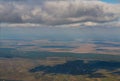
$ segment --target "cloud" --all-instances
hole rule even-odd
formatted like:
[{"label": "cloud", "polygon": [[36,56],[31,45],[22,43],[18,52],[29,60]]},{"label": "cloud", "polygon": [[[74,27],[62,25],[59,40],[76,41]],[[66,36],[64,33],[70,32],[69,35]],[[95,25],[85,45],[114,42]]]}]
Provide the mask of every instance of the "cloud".
[{"label": "cloud", "polygon": [[94,25],[97,23],[106,23],[119,20],[120,18],[120,4],[110,4],[102,2],[98,0],[43,0],[37,0],[33,2],[33,0],[29,0],[25,1],[18,2],[14,1],[4,2],[6,1],[0,2],[0,22],[5,23],[30,23],[34,24],[51,25],[49,26],[58,25],[67,25],[72,24],[85,23],[85,25]]}]

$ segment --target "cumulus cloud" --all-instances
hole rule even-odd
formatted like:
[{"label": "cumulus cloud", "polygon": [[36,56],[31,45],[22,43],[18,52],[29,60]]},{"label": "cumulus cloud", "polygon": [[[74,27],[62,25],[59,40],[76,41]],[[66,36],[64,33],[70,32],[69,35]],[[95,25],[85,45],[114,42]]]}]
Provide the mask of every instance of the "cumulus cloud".
[{"label": "cumulus cloud", "polygon": [[98,0],[43,0],[35,0],[37,1],[29,0],[25,0],[27,1],[22,1],[18,2],[14,1],[4,2],[6,1],[0,2],[0,22],[7,23],[30,23],[35,24],[52,25],[61,25],[72,24],[85,23],[85,25],[96,25],[96,23],[104,23],[108,22],[117,21],[119,18],[120,20],[120,4],[110,4],[102,2]]}]

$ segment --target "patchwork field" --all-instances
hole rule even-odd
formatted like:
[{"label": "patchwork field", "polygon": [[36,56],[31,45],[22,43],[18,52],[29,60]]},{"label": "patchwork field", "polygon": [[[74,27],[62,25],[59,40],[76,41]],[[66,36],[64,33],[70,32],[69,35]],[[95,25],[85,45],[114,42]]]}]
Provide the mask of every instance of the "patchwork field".
[{"label": "patchwork field", "polygon": [[14,49],[6,49],[1,48],[0,51],[0,81],[119,81],[120,79],[120,56],[118,55],[100,54],[81,54],[71,53],[55,52],[51,52],[29,51],[18,51]]}]

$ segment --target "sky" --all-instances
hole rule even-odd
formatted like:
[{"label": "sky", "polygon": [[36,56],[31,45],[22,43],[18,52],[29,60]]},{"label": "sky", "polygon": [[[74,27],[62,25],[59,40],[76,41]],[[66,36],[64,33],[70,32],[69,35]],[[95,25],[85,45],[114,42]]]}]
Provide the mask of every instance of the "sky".
[{"label": "sky", "polygon": [[120,2],[120,0],[100,0],[104,2],[113,3],[114,4],[115,2],[115,4]]},{"label": "sky", "polygon": [[18,40],[41,40],[60,41],[74,41],[79,40],[88,41],[92,40],[111,41],[120,41],[120,0],[0,0],[0,40],[5,40],[9,39]]},{"label": "sky", "polygon": [[120,4],[119,2],[120,0],[0,0],[0,25],[1,27],[6,26],[11,26],[16,27],[14,26],[27,27],[35,26],[44,27],[50,27],[48,26],[57,27],[79,27],[83,26],[87,27],[92,26],[97,27],[110,26],[119,27],[120,25]]}]

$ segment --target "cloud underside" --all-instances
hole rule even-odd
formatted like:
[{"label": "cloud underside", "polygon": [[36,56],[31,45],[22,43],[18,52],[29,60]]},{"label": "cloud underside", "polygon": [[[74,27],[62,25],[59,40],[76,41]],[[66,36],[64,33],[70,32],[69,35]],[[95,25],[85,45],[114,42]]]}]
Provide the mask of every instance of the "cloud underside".
[{"label": "cloud underside", "polygon": [[120,4],[110,4],[102,2],[98,0],[75,0],[71,1],[71,0],[56,1],[46,0],[45,1],[41,0],[43,1],[29,2],[4,2],[0,2],[0,22],[3,23],[13,23],[11,24],[18,23],[22,24],[24,23],[39,24],[52,26],[61,25],[72,25],[73,23],[73,27],[75,25],[81,24],[81,23],[85,25],[94,25],[104,23],[114,22],[119,20],[120,18]]}]

